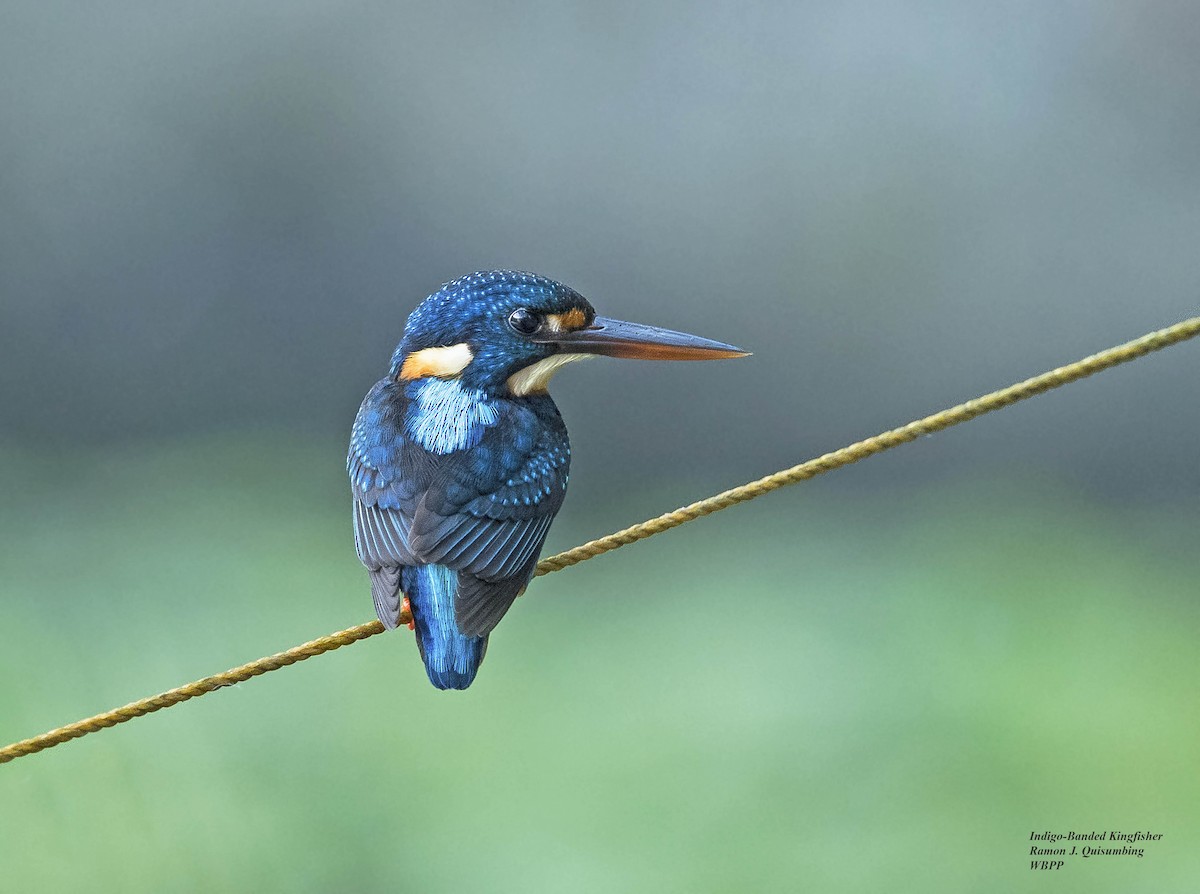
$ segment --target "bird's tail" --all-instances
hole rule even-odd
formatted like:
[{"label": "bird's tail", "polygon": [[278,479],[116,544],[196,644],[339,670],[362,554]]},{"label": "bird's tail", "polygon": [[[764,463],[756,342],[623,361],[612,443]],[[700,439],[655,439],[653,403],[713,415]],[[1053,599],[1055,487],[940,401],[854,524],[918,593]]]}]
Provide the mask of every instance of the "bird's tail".
[{"label": "bird's tail", "polygon": [[404,567],[402,585],[410,603],[418,644],[430,681],[439,689],[466,689],[473,681],[486,651],[487,637],[466,636],[460,632],[455,619],[455,597],[458,585],[458,573],[452,569],[438,565]]}]

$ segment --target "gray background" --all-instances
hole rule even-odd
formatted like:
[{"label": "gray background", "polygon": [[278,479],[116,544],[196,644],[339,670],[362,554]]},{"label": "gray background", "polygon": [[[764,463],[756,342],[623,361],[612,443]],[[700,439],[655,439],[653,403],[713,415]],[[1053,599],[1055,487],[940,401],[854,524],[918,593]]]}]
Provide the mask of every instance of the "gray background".
[{"label": "gray background", "polygon": [[[616,364],[575,368],[556,385],[588,482],[657,478],[683,465],[732,483],[1195,313],[1200,265],[1200,17],[1189,3],[941,4],[907,10],[887,4],[307,4],[7,4],[0,36],[0,321],[2,437],[38,447],[279,427],[303,437],[341,438],[364,391],[381,372],[411,307],[444,279],[501,265],[545,273],[577,287],[605,313],[718,336],[755,351],[753,361],[708,367]],[[1184,349],[981,424],[846,484],[982,471],[998,463],[1035,468],[1125,500],[1198,488],[1200,416],[1191,412],[1195,365]],[[630,456],[631,431],[659,446]]]}]

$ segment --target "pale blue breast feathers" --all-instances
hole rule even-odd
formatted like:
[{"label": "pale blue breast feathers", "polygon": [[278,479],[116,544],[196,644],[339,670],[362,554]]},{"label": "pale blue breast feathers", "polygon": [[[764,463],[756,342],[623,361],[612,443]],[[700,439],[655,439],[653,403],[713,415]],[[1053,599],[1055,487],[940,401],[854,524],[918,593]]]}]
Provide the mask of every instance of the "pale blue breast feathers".
[{"label": "pale blue breast feathers", "polygon": [[430,378],[415,383],[407,390],[411,400],[406,417],[406,435],[431,453],[443,455],[477,446],[486,429],[498,421],[499,413],[482,391],[464,388],[459,381]]}]

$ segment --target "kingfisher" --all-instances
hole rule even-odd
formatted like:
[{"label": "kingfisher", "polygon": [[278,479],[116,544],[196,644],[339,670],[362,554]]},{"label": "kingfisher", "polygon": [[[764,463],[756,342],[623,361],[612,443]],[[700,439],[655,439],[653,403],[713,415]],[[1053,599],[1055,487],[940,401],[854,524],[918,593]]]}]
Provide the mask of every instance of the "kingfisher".
[{"label": "kingfisher", "polygon": [[567,363],[593,356],[670,360],[701,360],[747,356],[734,346],[670,330],[600,317],[582,295],[561,283],[531,273],[499,270],[473,273],[444,285],[412,311],[386,376],[369,390],[353,423],[347,463],[353,494],[353,525],[357,556],[368,571],[377,615],[385,628],[394,629],[406,613],[430,681],[438,689],[465,689],[471,684],[484,657],[489,635],[531,580],[551,523],[563,504],[568,482],[570,449],[565,423],[547,389],[551,377]]}]

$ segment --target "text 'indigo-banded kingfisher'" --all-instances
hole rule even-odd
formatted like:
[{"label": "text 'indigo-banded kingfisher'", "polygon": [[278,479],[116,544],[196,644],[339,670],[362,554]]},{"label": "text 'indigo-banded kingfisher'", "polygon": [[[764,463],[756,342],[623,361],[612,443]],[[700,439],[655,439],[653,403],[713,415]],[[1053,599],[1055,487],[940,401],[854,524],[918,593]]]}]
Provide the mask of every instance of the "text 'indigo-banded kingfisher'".
[{"label": "text 'indigo-banded kingfisher'", "polygon": [[590,303],[572,289],[540,276],[510,270],[475,273],[444,285],[411,313],[387,376],[368,391],[354,423],[347,462],[354,498],[354,530],[358,558],[368,568],[377,615],[386,628],[395,628],[407,607],[429,678],[438,689],[464,689],[472,683],[486,650],[488,635],[530,581],[549,528],[565,497],[570,459],[567,429],[546,387],[553,374],[567,362],[595,355],[664,360],[699,360],[746,356],[733,346],[677,332],[598,317]]}]

